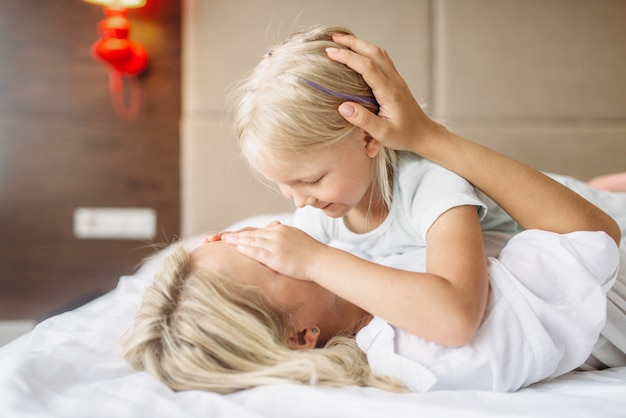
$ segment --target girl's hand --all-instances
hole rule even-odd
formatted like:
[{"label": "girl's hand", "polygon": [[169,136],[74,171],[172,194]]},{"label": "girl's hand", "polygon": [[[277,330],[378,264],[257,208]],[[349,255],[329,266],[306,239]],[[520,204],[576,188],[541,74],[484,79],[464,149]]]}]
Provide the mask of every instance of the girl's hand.
[{"label": "girl's hand", "polygon": [[308,275],[306,269],[312,256],[325,246],[299,229],[281,224],[279,221],[274,221],[264,228],[253,229],[226,234],[221,237],[225,242],[235,245],[238,251],[247,256],[286,276],[302,280],[313,280]]},{"label": "girl's hand", "polygon": [[421,149],[438,136],[445,128],[430,119],[424,112],[411,93],[405,81],[400,75],[385,50],[352,35],[338,33],[333,35],[333,40],[337,43],[350,49],[328,48],[327,53],[330,58],[348,66],[362,75],[364,79],[371,88],[380,106],[377,116],[355,102],[346,102],[339,106],[339,111],[346,120],[364,130],[384,145],[394,149],[412,151],[421,155]]},{"label": "girl's hand", "polygon": [[223,240],[223,237],[227,235],[228,234],[235,233],[243,231],[249,231],[257,229],[257,228],[248,227],[244,227],[236,231],[224,231],[212,234],[207,237],[203,238],[203,243],[208,243]]}]

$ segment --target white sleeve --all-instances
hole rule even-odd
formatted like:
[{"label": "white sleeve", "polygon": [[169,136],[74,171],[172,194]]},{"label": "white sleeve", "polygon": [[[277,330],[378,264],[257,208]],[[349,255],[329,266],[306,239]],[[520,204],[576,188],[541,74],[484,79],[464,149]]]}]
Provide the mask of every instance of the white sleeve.
[{"label": "white sleeve", "polygon": [[[489,270],[492,285],[498,286],[515,313],[521,327],[528,350],[519,350],[518,355],[531,357],[534,370],[515,370],[515,365],[510,365],[509,376],[518,373],[527,375],[525,385],[548,377],[558,376],[579,366],[586,360],[598,338],[606,320],[606,290],[612,286],[617,275],[619,263],[618,248],[609,236],[602,232],[581,231],[565,234],[559,234],[536,230],[528,230],[512,238],[503,249],[497,259],[491,259]],[[519,365],[525,361],[520,359]]]},{"label": "white sleeve", "polygon": [[[403,381],[411,390],[420,391],[455,389],[470,389],[500,391],[512,391],[544,379],[561,375],[583,364],[591,352],[605,323],[607,300],[605,291],[614,281],[618,270],[619,256],[617,248],[609,236],[601,232],[579,232],[560,234],[536,230],[529,230],[520,233],[509,241],[498,257],[489,259],[490,294],[485,318],[473,340],[469,344],[457,348],[444,346],[430,342],[395,328],[381,319],[373,321],[357,334],[357,343],[366,354],[370,365],[377,373],[391,375]],[[415,257],[414,253],[406,253],[404,257]]]},{"label": "white sleeve", "polygon": [[414,220],[417,231],[424,238],[432,225],[443,213],[452,208],[467,205],[476,206],[481,220],[486,213],[487,207],[480,199],[474,186],[458,175],[427,160],[423,160],[418,166],[403,172],[400,180],[403,192],[403,200],[410,205],[410,217]]}]

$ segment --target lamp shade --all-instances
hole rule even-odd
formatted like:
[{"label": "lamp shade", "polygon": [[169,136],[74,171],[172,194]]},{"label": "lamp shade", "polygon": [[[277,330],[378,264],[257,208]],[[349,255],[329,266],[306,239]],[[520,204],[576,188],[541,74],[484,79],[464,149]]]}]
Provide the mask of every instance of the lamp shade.
[{"label": "lamp shade", "polygon": [[86,2],[102,6],[108,7],[131,8],[139,8],[144,6],[147,0],[83,0]]}]

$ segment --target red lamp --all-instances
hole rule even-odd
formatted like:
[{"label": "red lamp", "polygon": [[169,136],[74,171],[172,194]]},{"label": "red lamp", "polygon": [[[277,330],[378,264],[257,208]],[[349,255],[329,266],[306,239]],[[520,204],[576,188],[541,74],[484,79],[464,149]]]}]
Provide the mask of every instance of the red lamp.
[{"label": "red lamp", "polygon": [[[135,118],[139,109],[140,99],[140,91],[137,76],[145,70],[148,62],[148,53],[142,45],[129,39],[131,24],[127,17],[127,8],[144,7],[146,0],[84,0],[87,2],[104,6],[105,19],[99,23],[99,31],[101,38],[92,45],[92,53],[95,58],[104,62],[109,66],[110,84],[113,106],[117,114],[125,119],[131,119]],[[128,107],[124,101],[124,83],[125,79],[130,89],[129,102]]]}]

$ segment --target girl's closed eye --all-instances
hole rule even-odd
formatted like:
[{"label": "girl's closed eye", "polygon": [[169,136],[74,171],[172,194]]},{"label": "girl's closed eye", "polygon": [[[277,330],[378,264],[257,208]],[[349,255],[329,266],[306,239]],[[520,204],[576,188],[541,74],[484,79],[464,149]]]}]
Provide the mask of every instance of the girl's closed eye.
[{"label": "girl's closed eye", "polygon": [[322,176],[316,179],[317,180],[303,182],[305,185],[312,186],[318,185],[322,180],[325,176],[326,175],[322,175]]}]

